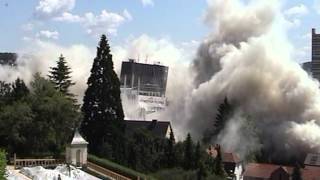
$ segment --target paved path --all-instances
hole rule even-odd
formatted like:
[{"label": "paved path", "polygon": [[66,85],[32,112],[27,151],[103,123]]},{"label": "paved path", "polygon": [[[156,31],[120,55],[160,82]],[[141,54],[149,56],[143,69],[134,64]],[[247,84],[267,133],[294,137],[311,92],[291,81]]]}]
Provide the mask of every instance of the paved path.
[{"label": "paved path", "polygon": [[15,166],[6,166],[6,167],[12,174],[20,179],[25,180],[32,180],[26,176],[22,174],[21,174],[19,170],[15,170],[14,167]]},{"label": "paved path", "polygon": [[107,169],[93,163],[89,162],[87,162],[87,167],[88,169],[97,173],[103,176],[107,177],[111,179],[120,180],[132,180],[129,178],[124,176]]}]

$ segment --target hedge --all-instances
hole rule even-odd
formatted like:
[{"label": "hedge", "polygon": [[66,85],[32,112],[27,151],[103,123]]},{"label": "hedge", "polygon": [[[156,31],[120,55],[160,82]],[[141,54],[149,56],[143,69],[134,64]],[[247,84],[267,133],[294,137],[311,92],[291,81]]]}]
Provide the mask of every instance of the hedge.
[{"label": "hedge", "polygon": [[4,150],[0,150],[0,180],[4,180],[6,179],[5,176],[6,160],[6,155]]},{"label": "hedge", "polygon": [[140,180],[144,180],[151,179],[153,178],[146,176],[148,175],[143,174],[131,169],[113,162],[109,160],[97,157],[98,156],[90,155],[89,153],[88,158],[89,162],[95,163],[96,164],[100,166],[115,172],[122,175],[136,180],[140,177]]}]

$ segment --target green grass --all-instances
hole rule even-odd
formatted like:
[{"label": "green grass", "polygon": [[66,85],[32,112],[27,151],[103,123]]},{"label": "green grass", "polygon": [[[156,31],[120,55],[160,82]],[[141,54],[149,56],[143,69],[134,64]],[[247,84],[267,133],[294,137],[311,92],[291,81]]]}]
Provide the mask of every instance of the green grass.
[{"label": "green grass", "polygon": [[88,158],[89,162],[95,163],[96,164],[100,166],[115,172],[124,176],[128,177],[132,179],[138,179],[139,176],[141,180],[143,179],[148,180],[153,178],[146,176],[148,175],[143,174],[131,169],[113,162],[109,160],[97,157],[98,156],[90,155],[89,153]]}]

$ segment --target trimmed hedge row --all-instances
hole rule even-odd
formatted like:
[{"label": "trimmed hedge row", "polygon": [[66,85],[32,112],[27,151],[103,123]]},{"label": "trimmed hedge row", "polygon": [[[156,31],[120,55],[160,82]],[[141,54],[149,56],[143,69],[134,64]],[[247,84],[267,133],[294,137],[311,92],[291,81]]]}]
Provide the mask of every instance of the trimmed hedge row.
[{"label": "trimmed hedge row", "polygon": [[0,180],[4,180],[7,179],[3,176],[5,176],[6,160],[6,156],[5,151],[0,149]]},{"label": "trimmed hedge row", "polygon": [[143,174],[131,169],[118,164],[106,159],[100,158],[96,156],[88,154],[88,161],[89,161],[107,169],[108,169],[122,175],[136,180],[140,177],[140,180],[142,180],[153,179],[147,176],[148,175]]}]

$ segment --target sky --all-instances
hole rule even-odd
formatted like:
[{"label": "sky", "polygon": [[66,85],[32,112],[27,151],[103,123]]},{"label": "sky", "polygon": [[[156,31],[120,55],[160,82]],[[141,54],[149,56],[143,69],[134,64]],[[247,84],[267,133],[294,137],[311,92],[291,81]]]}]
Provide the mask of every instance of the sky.
[{"label": "sky", "polygon": [[[0,0],[0,52],[17,52],[29,47],[37,40],[56,44],[60,46],[71,46],[74,44],[83,44],[89,47],[95,47],[101,34],[106,34],[110,42],[111,46],[121,46],[142,36],[147,37],[156,41],[166,40],[178,48],[188,48],[197,49],[196,45],[204,39],[211,30],[204,22],[204,13],[207,7],[207,0],[89,0]],[[319,28],[320,33],[320,0],[309,0],[307,1],[295,0],[282,1],[282,11],[290,26],[288,30],[288,39],[293,44],[294,50],[293,61],[302,62],[310,60],[310,33],[312,27]],[[242,0],[245,2],[249,0]]]}]

